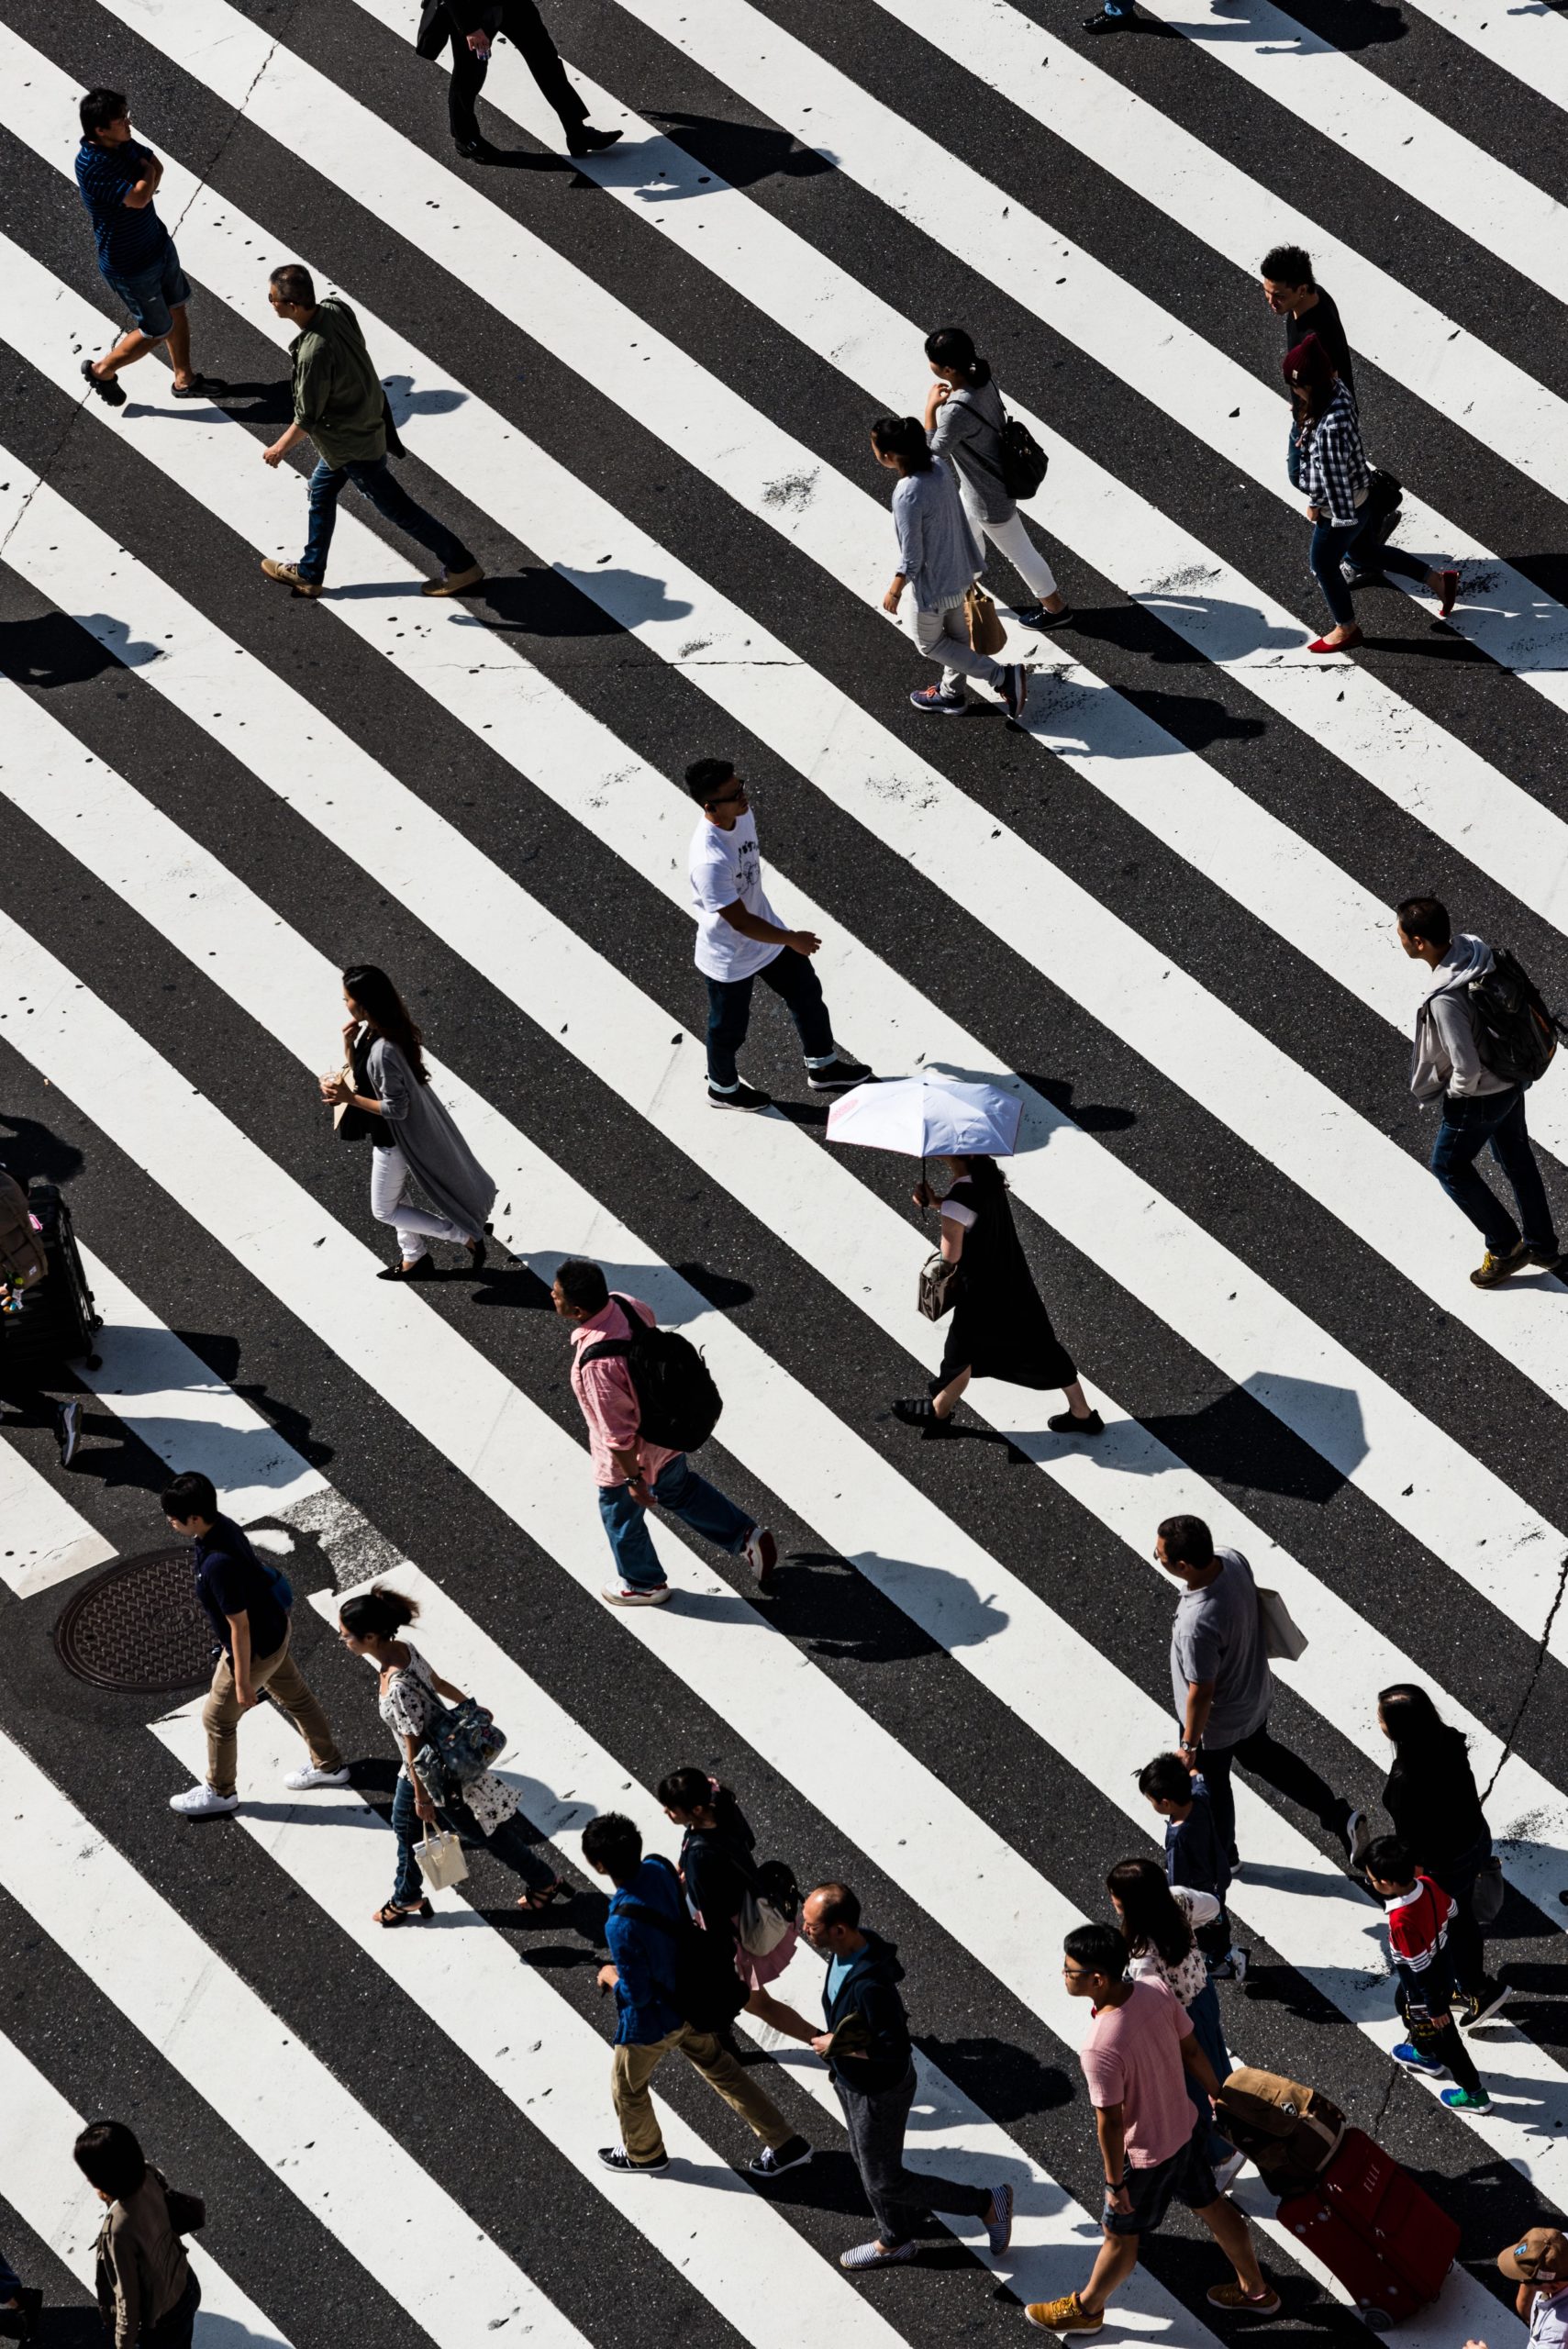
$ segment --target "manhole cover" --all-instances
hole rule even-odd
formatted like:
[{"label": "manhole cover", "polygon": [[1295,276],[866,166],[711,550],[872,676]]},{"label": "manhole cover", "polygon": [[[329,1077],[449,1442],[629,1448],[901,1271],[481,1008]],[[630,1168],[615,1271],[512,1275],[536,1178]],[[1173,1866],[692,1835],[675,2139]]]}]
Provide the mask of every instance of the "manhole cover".
[{"label": "manhole cover", "polygon": [[195,1598],[192,1552],[187,1545],[149,1553],[118,1563],[79,1591],[66,1606],[54,1629],[55,1647],[68,1669],[84,1681],[108,1688],[169,1694],[204,1685],[211,1676],[212,1630]]}]

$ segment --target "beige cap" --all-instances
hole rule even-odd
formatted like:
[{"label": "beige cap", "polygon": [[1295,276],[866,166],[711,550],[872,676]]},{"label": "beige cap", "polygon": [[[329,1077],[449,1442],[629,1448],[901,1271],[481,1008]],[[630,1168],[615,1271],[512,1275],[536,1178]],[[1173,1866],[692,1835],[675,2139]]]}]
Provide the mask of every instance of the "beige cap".
[{"label": "beige cap", "polygon": [[1497,2265],[1504,2277],[1516,2283],[1532,2284],[1540,2279],[1541,2268],[1557,2280],[1568,2283],[1568,2239],[1556,2228],[1539,2226],[1529,2230],[1518,2241],[1499,2254]]}]

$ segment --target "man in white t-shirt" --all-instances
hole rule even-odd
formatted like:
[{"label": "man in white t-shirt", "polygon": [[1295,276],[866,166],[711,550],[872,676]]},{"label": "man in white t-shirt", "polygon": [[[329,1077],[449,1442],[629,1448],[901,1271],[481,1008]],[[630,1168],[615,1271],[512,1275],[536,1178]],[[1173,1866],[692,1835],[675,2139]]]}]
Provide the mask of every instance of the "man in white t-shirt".
[{"label": "man in white t-shirt", "polygon": [[691,844],[688,871],[698,920],[695,959],[708,985],[707,1070],[709,1103],[718,1108],[757,1109],[770,1105],[770,1095],[740,1080],[736,1056],[748,1033],[753,981],[760,976],[783,998],[800,1035],[811,1091],[845,1091],[867,1079],[873,1072],[841,1053],[834,1044],[828,1013],[810,959],[822,941],[811,932],[787,930],[780,923],[762,890],[759,845],[744,785],[728,759],[698,759],[685,773],[686,787],[703,812]]}]

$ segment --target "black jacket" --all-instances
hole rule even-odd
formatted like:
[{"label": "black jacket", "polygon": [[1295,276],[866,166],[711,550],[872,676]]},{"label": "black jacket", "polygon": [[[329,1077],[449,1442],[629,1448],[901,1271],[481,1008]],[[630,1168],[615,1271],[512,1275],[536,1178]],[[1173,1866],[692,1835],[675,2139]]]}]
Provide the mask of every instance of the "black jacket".
[{"label": "black jacket", "polygon": [[681,1851],[681,1867],[688,1897],[707,1932],[734,1932],[745,1893],[758,1890],[754,1834],[730,1791],[720,1788],[717,1802],[717,1820],[714,1829],[691,1828],[686,1831]]},{"label": "black jacket", "polygon": [[824,1984],[824,2009],[827,2031],[835,2032],[851,2014],[859,2014],[870,2042],[860,2051],[829,2058],[830,2072],[844,2087],[873,2094],[895,2087],[904,2078],[913,2056],[905,2005],[896,1986],[905,1976],[895,1945],[869,1931],[859,1952],[830,1998]]},{"label": "black jacket", "polygon": [[499,28],[500,10],[494,0],[424,0],[416,43],[417,53],[428,61],[440,57],[454,31],[462,37],[482,28],[489,17],[494,20],[488,28],[494,31]]},{"label": "black jacket", "polygon": [[1396,1764],[1384,1789],[1384,1807],[1400,1837],[1409,1845],[1418,1866],[1444,1882],[1444,1865],[1469,1851],[1487,1831],[1462,1733],[1446,1725],[1433,1750],[1407,1765]]}]

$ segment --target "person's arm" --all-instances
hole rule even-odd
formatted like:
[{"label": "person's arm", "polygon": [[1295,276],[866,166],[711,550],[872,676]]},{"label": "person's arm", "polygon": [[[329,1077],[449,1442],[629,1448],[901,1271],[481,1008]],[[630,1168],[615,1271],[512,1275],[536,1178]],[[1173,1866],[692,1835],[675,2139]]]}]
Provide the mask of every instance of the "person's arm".
[{"label": "person's arm", "polygon": [[1453,990],[1446,990],[1433,996],[1429,1007],[1438,1035],[1450,1062],[1450,1072],[1446,1090],[1459,1097],[1477,1095],[1485,1070],[1477,1050],[1473,1024],[1465,1000]]},{"label": "person's arm", "polygon": [[437,1810],[417,1771],[416,1765],[417,1740],[403,1732],[399,1738],[404,1749],[409,1779],[413,1789],[417,1815],[422,1821],[434,1822],[437,1817]]},{"label": "person's arm", "polygon": [[1188,1681],[1180,1750],[1184,1753],[1195,1753],[1201,1745],[1203,1734],[1212,1710],[1217,1684],[1214,1678],[1203,1681]]},{"label": "person's arm", "polygon": [[1189,2021],[1188,2029],[1180,2041],[1180,2053],[1184,2068],[1198,2083],[1211,2098],[1217,2096],[1221,2085]]},{"label": "person's arm", "polygon": [[248,1709],[258,1701],[258,1696],[250,1682],[251,1642],[248,1610],[227,1615],[231,1635],[231,1663],[236,1699],[241,1709]]},{"label": "person's arm", "polygon": [[309,436],[305,428],[296,420],[290,423],[275,441],[265,446],[261,451],[263,462],[274,467],[294,449],[308,440]]},{"label": "person's arm", "polygon": [[127,191],[122,200],[126,208],[139,210],[147,208],[153,202],[163,174],[163,167],[160,160],[148,150],[140,149],[139,157],[145,167],[141,174]]},{"label": "person's arm", "polygon": [[1131,2210],[1130,2194],[1123,2183],[1126,2169],[1124,2107],[1119,2104],[1095,2108],[1096,2134],[1102,2157],[1106,2205],[1123,2216]]},{"label": "person's arm", "polygon": [[778,943],[807,957],[819,950],[822,940],[809,931],[785,929],[747,909],[742,900],[739,899],[718,909],[721,918],[743,936],[760,942]]},{"label": "person's arm", "polygon": [[924,415],[925,429],[933,446],[937,445],[934,439],[938,418],[950,399],[952,387],[940,379],[935,379],[928,395]]},{"label": "person's arm", "polygon": [[114,2230],[112,2221],[108,2236],[108,2255],[115,2297],[114,2349],[136,2349],[141,2335],[142,2299],[139,2272],[135,2243],[128,2228],[122,2236]]},{"label": "person's arm", "polygon": [[920,569],[923,538],[917,493],[905,498],[898,494],[906,484],[902,479],[895,494],[893,511],[899,552],[899,567],[884,599],[884,608],[890,614],[896,614],[902,596],[910,579]]},{"label": "person's arm", "polygon": [[599,1979],[617,1990],[617,2001],[623,2008],[640,2009],[650,2006],[663,1996],[649,1957],[644,1930],[634,1921],[613,1911],[606,1925],[606,1941],[611,1953],[611,1964],[600,1969]]},{"label": "person's arm", "polygon": [[293,387],[295,418],[279,437],[262,451],[265,462],[275,466],[290,451],[313,435],[317,425],[324,421],[328,412],[336,373],[331,359],[318,337],[302,362],[295,367]]}]

